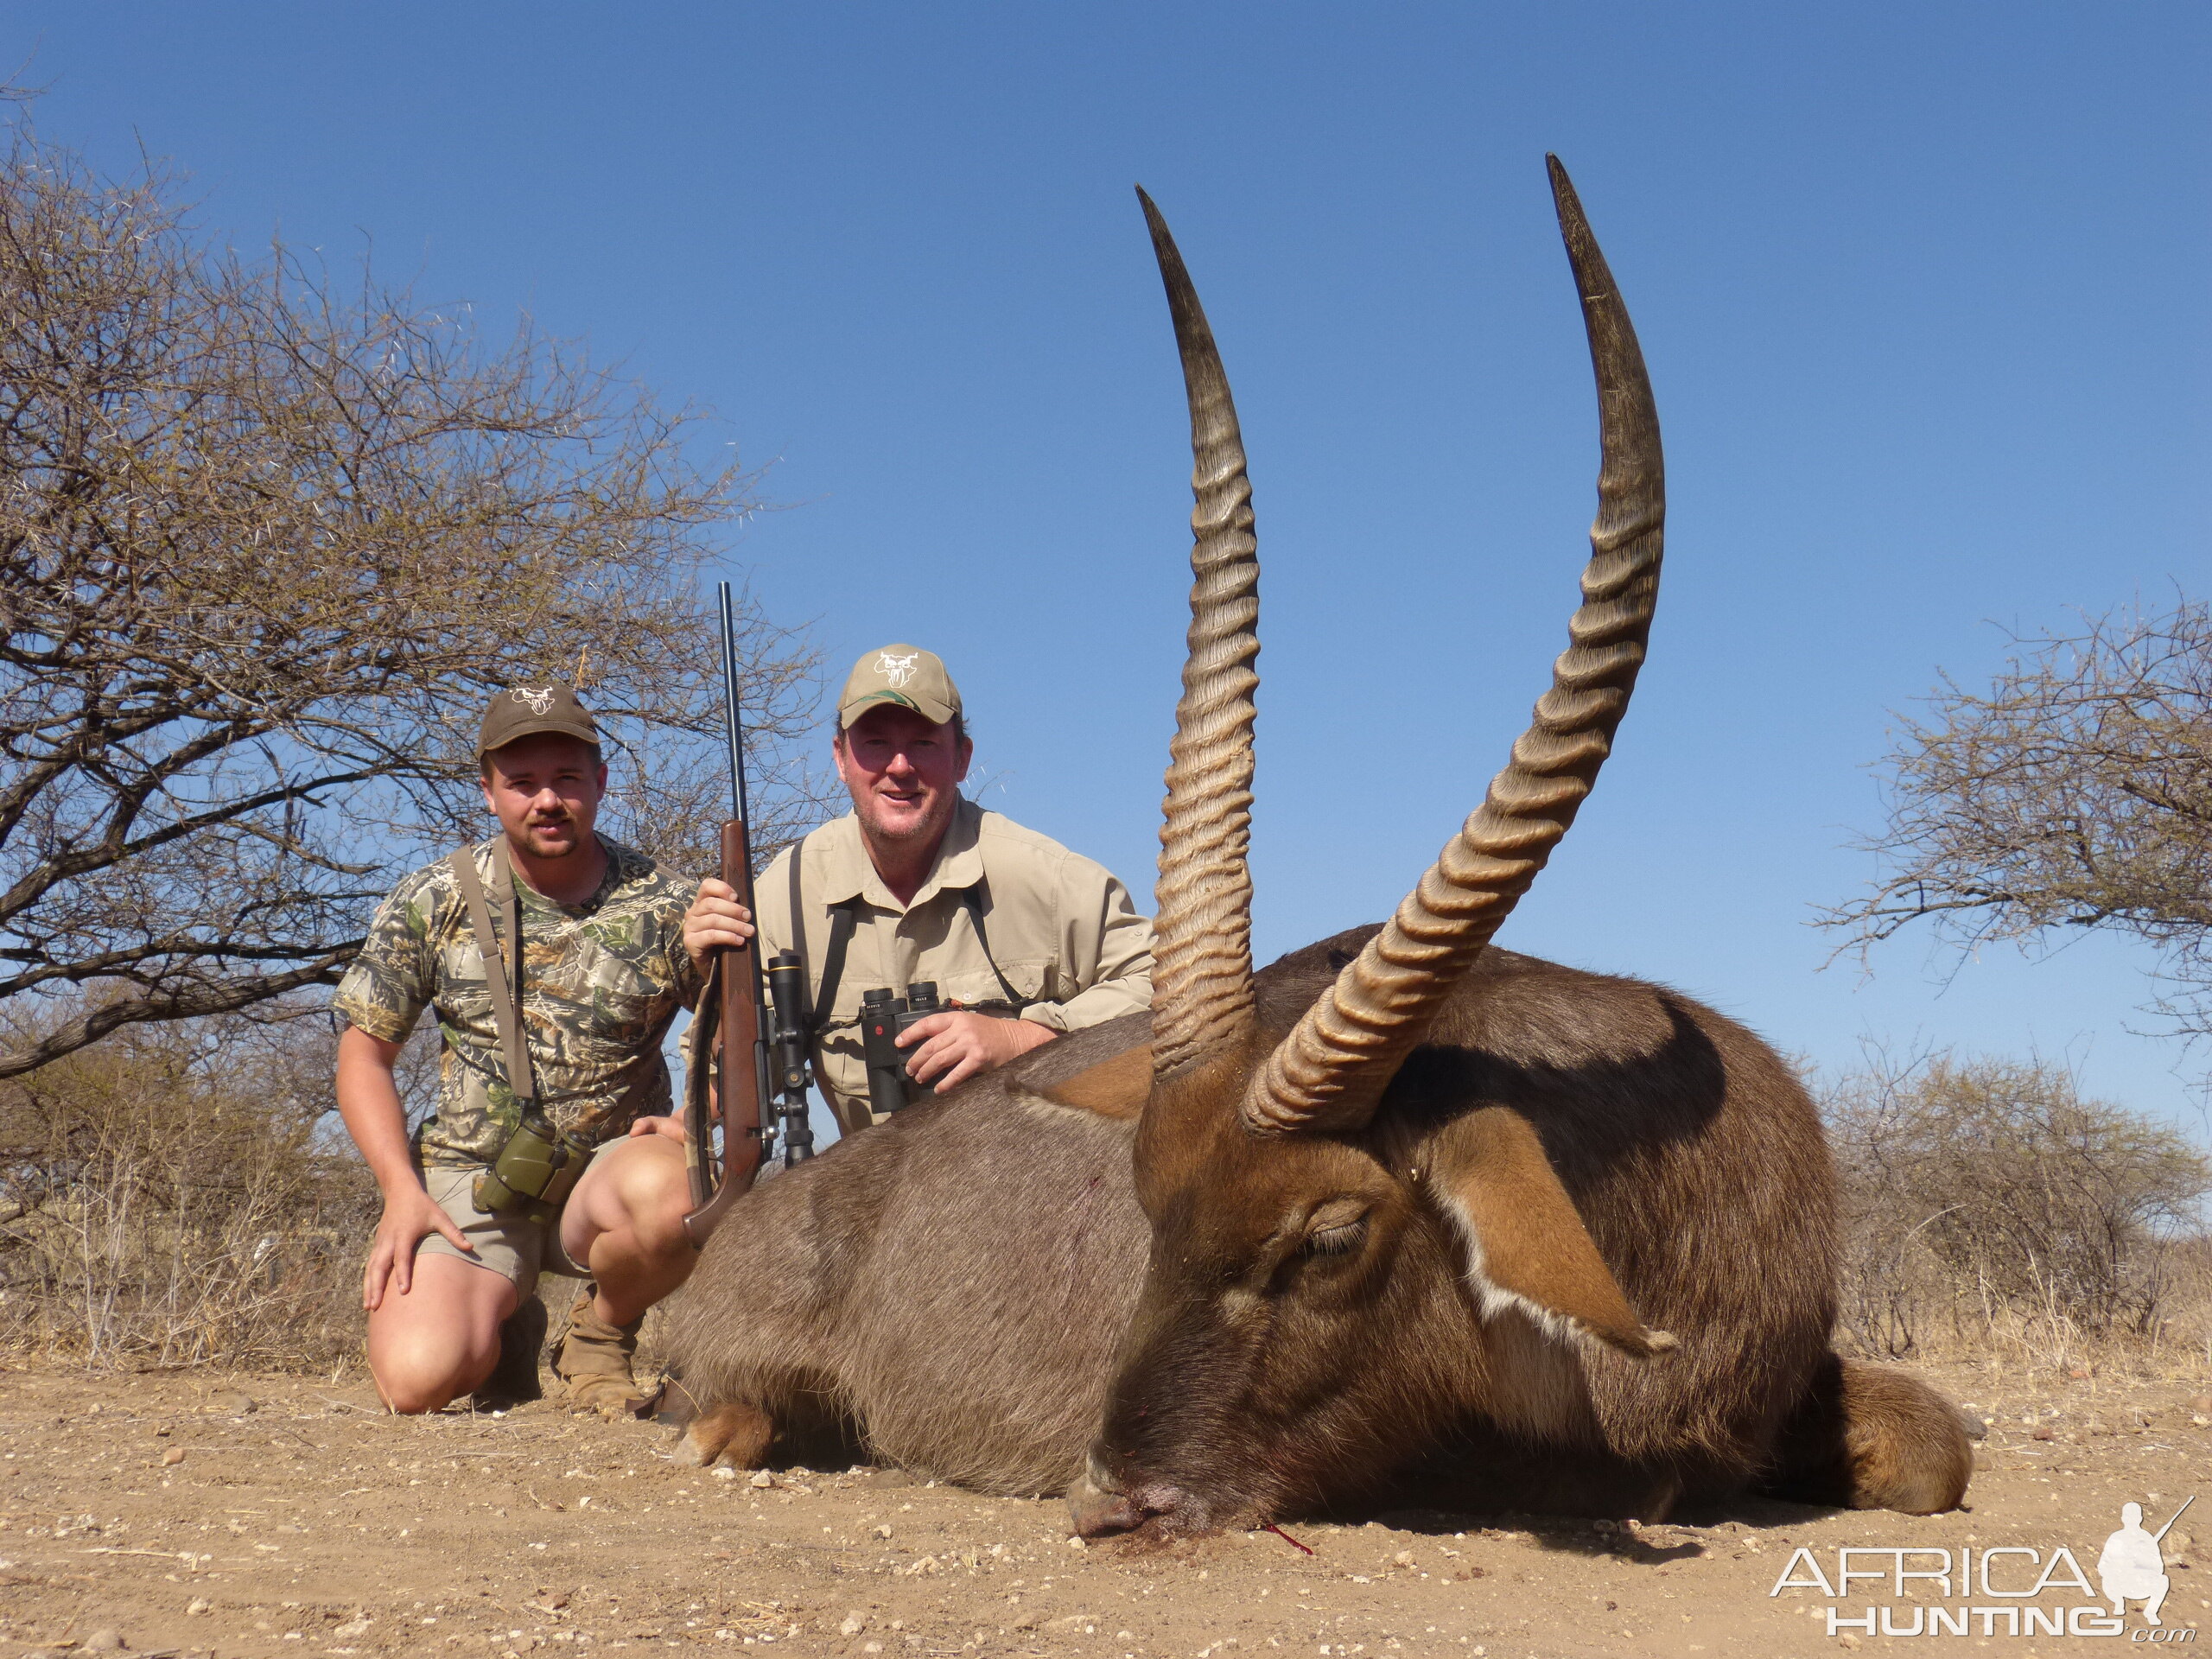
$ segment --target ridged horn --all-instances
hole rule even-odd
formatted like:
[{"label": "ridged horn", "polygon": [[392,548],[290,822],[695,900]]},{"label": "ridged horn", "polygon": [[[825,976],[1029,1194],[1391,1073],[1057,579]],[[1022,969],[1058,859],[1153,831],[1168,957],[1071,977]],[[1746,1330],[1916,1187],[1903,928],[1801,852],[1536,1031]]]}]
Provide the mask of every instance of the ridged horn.
[{"label": "ridged horn", "polygon": [[1579,287],[1598,390],[1601,437],[1599,508],[1568,649],[1555,662],[1553,682],[1484,800],[1383,928],[1268,1058],[1243,1104],[1253,1128],[1349,1131],[1364,1123],[1402,1060],[1424,1037],[1439,1007],[1535,878],[1588,793],[1630,699],[1644,655],[1660,575],[1664,511],[1663,468],[1656,410],[1631,322],[1565,169],[1554,156],[1547,158],[1561,232]]},{"label": "ridged horn", "polygon": [[1168,227],[1150,197],[1138,189],[1173,317],[1186,390],[1193,453],[1191,620],[1164,804],[1155,899],[1153,1033],[1154,1074],[1165,1077],[1241,1035],[1251,1019],[1250,880],[1247,861],[1253,776],[1258,566],[1245,455],[1230,391],[1206,318]]}]

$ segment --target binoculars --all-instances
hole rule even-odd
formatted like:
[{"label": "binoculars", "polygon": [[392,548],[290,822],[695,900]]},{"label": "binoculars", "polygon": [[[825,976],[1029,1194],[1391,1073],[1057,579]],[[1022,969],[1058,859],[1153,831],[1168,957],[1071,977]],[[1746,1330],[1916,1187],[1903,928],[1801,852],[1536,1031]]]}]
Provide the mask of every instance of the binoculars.
[{"label": "binoculars", "polygon": [[945,1011],[934,981],[912,982],[903,1000],[887,988],[872,989],[862,994],[860,1020],[871,1109],[879,1115],[899,1110],[910,1104],[908,1073],[906,1069],[908,1053],[897,1046],[896,1039],[919,1020]]}]

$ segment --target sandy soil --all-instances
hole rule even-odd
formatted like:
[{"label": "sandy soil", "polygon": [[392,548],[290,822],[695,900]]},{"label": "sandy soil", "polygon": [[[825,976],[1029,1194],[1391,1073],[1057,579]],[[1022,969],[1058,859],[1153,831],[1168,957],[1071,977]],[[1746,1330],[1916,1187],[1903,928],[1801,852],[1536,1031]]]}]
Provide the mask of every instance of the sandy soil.
[{"label": "sandy soil", "polygon": [[[2046,1654],[2082,1650],[2090,1636],[1981,1634],[1915,1639],[1827,1630],[1827,1609],[1916,1623],[1925,1606],[1968,1608],[1929,1583],[1895,1596],[1889,1557],[1855,1558],[1885,1576],[1840,1599],[1812,1587],[1768,1593],[1803,1548],[1832,1576],[1840,1547],[2070,1550],[2089,1576],[2124,1501],[2143,1502],[2155,1527],[2192,1491],[2205,1499],[2164,1541],[2171,1590],[2160,1632],[2127,1612],[2127,1645],[2212,1624],[2212,1555],[2185,1541],[2212,1529],[2212,1401],[2196,1385],[2075,1377],[2031,1388],[1955,1370],[1931,1377],[1995,1421],[1966,1511],[1923,1520],[1759,1505],[1688,1523],[1623,1529],[1504,1516],[1393,1516],[1364,1526],[1306,1525],[1148,1552],[1071,1542],[1059,1503],[987,1499],[882,1470],[709,1475],[671,1463],[664,1431],[530,1405],[508,1414],[401,1420],[381,1414],[366,1387],[282,1377],[106,1376],[25,1368],[0,1372],[0,1656],[64,1650],[224,1655],[537,1655],[753,1645],[804,1655],[1078,1655],[1117,1659],[1254,1655],[1788,1655],[1872,1647]],[[1971,1597],[1999,1611],[2083,1605],[2080,1590],[2061,1586],[2027,1600]],[[1990,1569],[1996,1587],[2023,1585],[2017,1555]]]}]

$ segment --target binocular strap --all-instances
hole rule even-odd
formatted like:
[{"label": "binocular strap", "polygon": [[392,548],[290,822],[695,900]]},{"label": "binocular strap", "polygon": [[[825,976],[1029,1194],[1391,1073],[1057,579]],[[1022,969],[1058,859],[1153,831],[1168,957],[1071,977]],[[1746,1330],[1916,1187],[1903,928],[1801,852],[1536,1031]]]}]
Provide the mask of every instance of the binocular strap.
[{"label": "binocular strap", "polygon": [[[805,1021],[810,1045],[817,1041],[826,1027],[842,977],[849,944],[856,926],[855,912],[860,900],[857,897],[832,906],[832,925],[823,954],[822,976]],[[791,860],[793,894],[792,915],[794,933],[801,931],[798,902],[798,858]]]},{"label": "binocular strap", "polygon": [[[856,924],[855,912],[861,900],[856,897],[831,906],[832,925],[823,954],[822,972],[807,1021],[807,1035],[815,1041],[828,1027]],[[960,891],[962,902],[968,913],[983,955],[1009,1007],[1015,1014],[1043,999],[1025,997],[1017,992],[998,965],[990,947],[984,919],[980,883]],[[791,860],[791,914],[794,933],[802,931],[798,858]]]},{"label": "binocular strap", "polygon": [[1016,992],[998,965],[991,950],[985,925],[981,882],[962,890],[963,903],[969,913],[978,943],[1007,1001],[1017,1015],[1026,1007],[1043,999],[1023,997]]},{"label": "binocular strap", "polygon": [[[821,975],[804,1022],[817,1077],[823,1076],[818,1045],[823,1033],[833,1024],[832,1013],[856,925],[856,912],[862,900],[857,895],[830,906],[831,928],[823,950]],[[1020,996],[1005,976],[991,950],[985,923],[981,882],[961,890],[961,903],[969,914],[978,944],[1014,1014],[1043,999]],[[804,955],[804,912],[802,898],[799,849],[794,849],[789,861],[790,915],[795,944]],[[825,1094],[836,1105],[836,1096],[825,1087]]]}]

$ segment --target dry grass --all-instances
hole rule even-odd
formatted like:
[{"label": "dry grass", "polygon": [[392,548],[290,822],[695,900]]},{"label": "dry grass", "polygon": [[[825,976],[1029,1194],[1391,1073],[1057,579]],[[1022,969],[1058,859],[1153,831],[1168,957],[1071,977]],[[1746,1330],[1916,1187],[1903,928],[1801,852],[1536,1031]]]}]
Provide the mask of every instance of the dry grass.
[{"label": "dry grass", "polygon": [[363,1324],[358,1301],[358,1268],[378,1211],[374,1185],[348,1145],[328,1131],[328,1035],[300,1021],[273,1028],[234,1021],[136,1028],[8,1084],[0,1096],[0,1343],[18,1351],[101,1368],[219,1366],[326,1370],[358,1352]]},{"label": "dry grass", "polygon": [[1844,1181],[1846,1249],[1840,1324],[1845,1344],[1864,1355],[2087,1375],[2113,1370],[2164,1376],[2212,1376],[2212,1247],[2202,1206],[2212,1177],[2205,1154],[2172,1126],[2107,1103],[2082,1099],[2065,1070],[2037,1062],[1961,1061],[1939,1055],[1895,1066],[1881,1059],[1826,1088],[1823,1100]]}]

